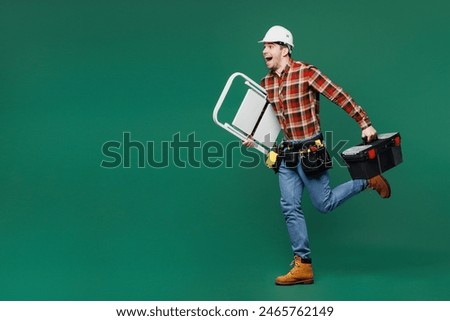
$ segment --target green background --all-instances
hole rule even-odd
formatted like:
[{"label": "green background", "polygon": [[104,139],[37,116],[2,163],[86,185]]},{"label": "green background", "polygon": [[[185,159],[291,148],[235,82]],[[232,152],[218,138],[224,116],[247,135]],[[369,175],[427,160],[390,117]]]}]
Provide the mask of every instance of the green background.
[{"label": "green background", "polygon": [[[0,190],[0,300],[450,300],[450,272],[448,182],[448,119],[450,4],[444,0],[418,1],[383,0],[379,1],[169,1],[0,0]],[[295,43],[294,58],[312,63],[346,89],[365,108],[378,132],[400,131],[403,139],[404,164],[386,173],[393,190],[390,200],[382,200],[373,192],[364,192],[328,215],[319,214],[305,196],[304,206],[310,234],[316,280],[313,286],[275,287],[273,278],[288,271],[292,253],[280,209],[277,177],[262,164],[249,170],[238,166],[243,156],[237,153],[232,167],[138,168],[136,148],[132,150],[131,168],[102,169],[102,145],[111,140],[121,141],[125,131],[136,141],[170,141],[177,132],[183,140],[191,133],[203,144],[211,140],[227,144],[236,139],[212,122],[211,113],[228,76],[239,70],[257,81],[266,74],[259,41],[270,26],[278,23],[293,31]],[[360,131],[356,124],[333,104],[322,100],[322,128],[334,132],[334,140],[347,139],[350,145],[359,143]],[[347,169],[336,167],[331,173],[333,186],[350,178]]]}]

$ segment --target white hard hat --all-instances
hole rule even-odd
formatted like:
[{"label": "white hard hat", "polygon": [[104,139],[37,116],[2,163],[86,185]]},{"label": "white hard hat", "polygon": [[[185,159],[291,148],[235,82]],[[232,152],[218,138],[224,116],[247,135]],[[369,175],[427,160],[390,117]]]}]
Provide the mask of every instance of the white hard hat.
[{"label": "white hard hat", "polygon": [[292,33],[284,27],[276,25],[276,26],[271,27],[267,32],[264,37],[260,42],[259,40],[260,43],[267,42],[273,42],[275,43],[280,42],[290,46],[292,50],[294,46]]}]

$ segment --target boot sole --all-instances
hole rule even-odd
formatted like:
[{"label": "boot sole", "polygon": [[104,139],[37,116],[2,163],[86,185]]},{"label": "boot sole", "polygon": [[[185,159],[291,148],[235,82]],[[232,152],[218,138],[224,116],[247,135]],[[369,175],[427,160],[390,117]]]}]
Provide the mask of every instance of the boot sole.
[{"label": "boot sole", "polygon": [[300,285],[304,285],[313,284],[314,282],[313,278],[308,280],[303,280],[290,283],[283,283],[275,282],[275,285],[280,286],[287,286]]}]

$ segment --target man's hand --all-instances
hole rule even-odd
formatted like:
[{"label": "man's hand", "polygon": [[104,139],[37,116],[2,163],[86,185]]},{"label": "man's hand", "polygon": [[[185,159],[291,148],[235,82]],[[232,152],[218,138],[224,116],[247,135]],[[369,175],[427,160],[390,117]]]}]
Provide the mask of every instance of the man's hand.
[{"label": "man's hand", "polygon": [[377,132],[373,126],[370,126],[363,130],[362,131],[362,135],[363,141],[365,137],[367,140],[367,142],[372,142],[370,141],[376,140],[377,136]]},{"label": "man's hand", "polygon": [[256,146],[255,145],[255,143],[252,137],[250,136],[248,137],[243,142],[242,140],[242,144],[248,148]]}]

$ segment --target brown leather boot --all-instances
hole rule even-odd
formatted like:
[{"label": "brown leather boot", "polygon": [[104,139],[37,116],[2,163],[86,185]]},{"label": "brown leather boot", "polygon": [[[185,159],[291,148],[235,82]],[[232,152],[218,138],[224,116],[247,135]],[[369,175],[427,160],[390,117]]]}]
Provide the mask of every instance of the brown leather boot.
[{"label": "brown leather boot", "polygon": [[293,267],[286,275],[277,277],[275,281],[275,285],[287,285],[306,284],[310,284],[314,283],[312,266],[311,259],[303,259],[295,254],[294,261],[292,261]]},{"label": "brown leather boot", "polygon": [[391,195],[391,191],[390,186],[388,182],[383,176],[379,175],[368,180],[368,187],[374,190],[379,194],[381,198],[389,198]]}]

